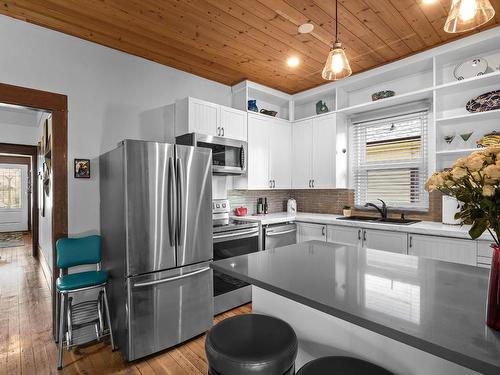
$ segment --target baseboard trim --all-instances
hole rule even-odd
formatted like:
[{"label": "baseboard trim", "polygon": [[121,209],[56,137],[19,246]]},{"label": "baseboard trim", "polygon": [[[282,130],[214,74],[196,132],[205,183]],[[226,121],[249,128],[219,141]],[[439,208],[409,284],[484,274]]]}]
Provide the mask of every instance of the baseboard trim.
[{"label": "baseboard trim", "polygon": [[38,246],[38,257],[42,270],[44,277],[49,288],[49,290],[52,290],[52,284],[51,286],[52,277],[52,273],[49,266],[44,254],[40,246]]}]

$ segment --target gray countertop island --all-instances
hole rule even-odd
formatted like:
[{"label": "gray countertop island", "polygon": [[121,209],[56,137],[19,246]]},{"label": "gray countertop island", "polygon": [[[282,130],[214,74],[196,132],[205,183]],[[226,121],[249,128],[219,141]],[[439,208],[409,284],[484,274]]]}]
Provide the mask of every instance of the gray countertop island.
[{"label": "gray countertop island", "polygon": [[[344,341],[356,336],[362,341],[374,333],[379,339],[370,339],[373,343],[357,355],[376,361],[398,373],[414,374],[429,373],[419,362],[427,361],[430,365],[434,358],[463,368],[465,372],[444,366],[439,371],[432,367],[434,374],[468,373],[500,374],[500,333],[489,329],[485,324],[485,306],[489,272],[480,268],[392,253],[315,241],[304,243],[214,262],[212,268],[245,281],[254,286],[254,309],[280,316],[279,310],[283,309],[282,318],[292,321],[297,314],[297,324],[292,326],[304,336],[311,335],[303,342],[324,341],[321,346],[342,347]],[[391,349],[388,353],[367,353],[381,345],[388,348],[396,342],[402,344],[401,348]],[[395,354],[391,363],[389,357],[396,349],[414,359],[403,365],[399,362],[402,355]],[[322,319],[335,319],[337,326],[317,327]],[[350,352],[355,347],[364,348],[367,342],[354,343],[342,350]],[[356,333],[342,326],[347,323],[360,328],[364,331]],[[332,331],[322,340],[323,331]],[[329,343],[335,336],[339,337],[336,343]],[[309,320],[308,325],[300,326],[303,320]],[[324,353],[316,352],[308,357],[314,357]],[[409,353],[408,348],[413,350],[424,353]]]}]

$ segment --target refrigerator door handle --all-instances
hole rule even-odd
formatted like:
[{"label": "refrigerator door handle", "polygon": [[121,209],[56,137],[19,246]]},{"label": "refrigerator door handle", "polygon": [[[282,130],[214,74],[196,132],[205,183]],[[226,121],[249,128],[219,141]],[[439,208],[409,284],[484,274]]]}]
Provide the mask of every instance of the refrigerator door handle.
[{"label": "refrigerator door handle", "polygon": [[177,190],[177,245],[181,245],[183,242],[182,234],[183,236],[183,209],[182,205],[184,198],[184,178],[182,166],[182,162],[180,158],[177,158],[176,164]]},{"label": "refrigerator door handle", "polygon": [[185,274],[172,277],[158,280],[149,281],[149,282],[138,283],[132,284],[134,288],[161,284],[174,281],[188,277],[211,270],[210,269],[210,267],[204,267],[204,268]]},{"label": "refrigerator door handle", "polygon": [[175,179],[176,179],[175,172],[174,162],[172,156],[169,159],[168,184],[168,206],[169,204],[168,213],[168,226],[169,234],[170,246],[175,246],[175,242],[176,234],[175,230],[176,226],[176,215],[175,211],[176,197],[176,191],[174,183]]}]

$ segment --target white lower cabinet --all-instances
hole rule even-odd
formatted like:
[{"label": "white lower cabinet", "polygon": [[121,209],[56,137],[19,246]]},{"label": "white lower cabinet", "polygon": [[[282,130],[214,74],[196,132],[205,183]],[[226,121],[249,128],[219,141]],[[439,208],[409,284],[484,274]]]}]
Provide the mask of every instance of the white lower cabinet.
[{"label": "white lower cabinet", "polygon": [[327,241],[347,245],[356,246],[362,243],[362,230],[361,228],[342,226],[332,225],[328,225],[327,230]]},{"label": "white lower cabinet", "polygon": [[407,254],[407,233],[388,231],[382,230],[364,229],[362,237],[363,239],[363,246],[366,248],[387,251],[397,253]]},{"label": "white lower cabinet", "polygon": [[327,238],[327,225],[320,224],[302,223],[297,223],[297,242],[299,243],[313,240],[324,241],[326,242]]},{"label": "white lower cabinet", "polygon": [[472,240],[441,237],[424,235],[409,234],[408,253],[412,255],[457,263],[472,265],[477,265],[477,242]]},{"label": "white lower cabinet", "polygon": [[491,266],[491,262],[493,253],[493,251],[491,247],[491,242],[487,241],[477,241],[477,266],[484,268],[488,268],[488,270]]}]

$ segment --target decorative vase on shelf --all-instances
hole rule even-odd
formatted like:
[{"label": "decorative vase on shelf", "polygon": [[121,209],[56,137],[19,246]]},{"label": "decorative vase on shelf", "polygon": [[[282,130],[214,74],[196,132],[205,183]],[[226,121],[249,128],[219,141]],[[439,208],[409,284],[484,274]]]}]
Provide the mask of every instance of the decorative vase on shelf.
[{"label": "decorative vase on shelf", "polygon": [[248,110],[251,111],[257,112],[259,111],[257,106],[256,104],[256,100],[248,100]]},{"label": "decorative vase on shelf", "polygon": [[325,113],[329,112],[329,110],[326,104],[326,103],[321,100],[316,103],[316,113],[319,114]]},{"label": "decorative vase on shelf", "polygon": [[496,330],[500,330],[500,246],[496,245],[492,245],[493,253],[490,272],[488,293],[487,306],[487,325],[491,328]]}]

